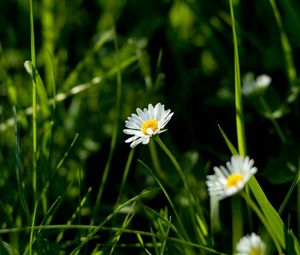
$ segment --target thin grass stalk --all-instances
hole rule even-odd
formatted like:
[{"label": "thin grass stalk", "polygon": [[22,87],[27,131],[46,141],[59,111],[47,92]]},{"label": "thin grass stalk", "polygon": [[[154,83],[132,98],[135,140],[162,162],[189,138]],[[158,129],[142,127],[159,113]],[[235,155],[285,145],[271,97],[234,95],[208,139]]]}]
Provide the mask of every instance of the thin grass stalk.
[{"label": "thin grass stalk", "polygon": [[155,143],[151,140],[150,139],[149,145],[150,153],[153,165],[154,168],[159,178],[165,182],[165,183],[170,184],[168,181],[167,177],[163,171],[160,164],[158,157],[157,151],[155,145]]},{"label": "thin grass stalk", "polygon": [[32,0],[29,0],[30,8],[30,23],[31,55],[31,61],[33,66],[32,71],[32,107],[33,111],[32,116],[33,141],[33,177],[32,181],[34,197],[34,202],[36,198],[37,176],[37,124],[37,97],[36,76],[36,68],[35,47],[35,43],[34,26],[33,13]]},{"label": "thin grass stalk", "polygon": [[[230,0],[230,9],[232,26],[232,30],[234,49],[234,63],[235,85],[235,97],[236,119],[236,126],[238,147],[238,151],[240,156],[245,157],[246,155],[246,143],[244,122],[242,102],[241,88],[240,69],[239,63],[238,44],[236,29],[234,10],[233,4],[233,0]],[[242,215],[242,204],[240,200],[235,200],[237,201],[233,201],[232,208],[232,219],[233,225],[232,232],[232,236],[233,248],[235,245],[242,236],[243,234],[243,224],[234,224],[235,221],[238,220],[242,223],[241,219]]]}]

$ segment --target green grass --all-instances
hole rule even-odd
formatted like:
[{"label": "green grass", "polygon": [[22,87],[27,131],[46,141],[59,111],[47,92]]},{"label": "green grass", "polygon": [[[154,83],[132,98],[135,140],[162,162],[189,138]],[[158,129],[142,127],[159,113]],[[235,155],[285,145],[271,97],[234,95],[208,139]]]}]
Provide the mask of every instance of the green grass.
[{"label": "green grass", "polygon": [[[0,4],[0,19],[2,26],[0,34],[0,186],[0,254],[62,254],[147,254],[156,255],[179,254],[233,254],[241,237],[252,232],[259,234],[267,246],[267,254],[300,254],[299,157],[299,90],[297,53],[299,49],[300,5],[295,1],[192,1],[89,1],[15,1],[7,0]],[[225,165],[232,155],[249,156],[254,159],[258,171],[241,193],[218,202],[208,196],[206,176],[213,173],[213,166]],[[160,102],[175,113],[164,132],[145,145],[140,144],[133,150],[124,141],[128,138],[123,132],[126,118],[140,108]],[[243,77],[249,70],[257,76],[265,72],[272,77],[272,83],[262,94],[245,97],[242,93]]]}]

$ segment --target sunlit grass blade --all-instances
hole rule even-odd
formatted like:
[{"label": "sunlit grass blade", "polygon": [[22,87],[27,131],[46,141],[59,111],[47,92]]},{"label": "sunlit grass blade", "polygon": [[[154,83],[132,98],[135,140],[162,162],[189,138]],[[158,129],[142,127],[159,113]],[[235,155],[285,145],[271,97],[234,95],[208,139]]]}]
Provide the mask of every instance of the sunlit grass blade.
[{"label": "sunlit grass blade", "polygon": [[31,52],[31,61],[34,68],[33,67],[32,80],[32,110],[33,108],[32,117],[32,130],[33,138],[32,142],[33,152],[33,166],[32,183],[34,196],[36,196],[37,176],[36,177],[37,173],[36,174],[37,168],[37,94],[36,79],[35,66],[36,68],[35,47],[35,43],[34,26],[33,11],[32,0],[29,0],[30,16],[30,30]]},{"label": "sunlit grass blade", "polygon": [[[240,68],[239,63],[238,42],[237,37],[235,19],[233,2],[234,1],[230,0],[230,9],[232,28],[232,32],[234,51],[234,65],[235,87],[235,99],[236,121],[236,126],[238,149],[238,154],[243,157],[247,156],[246,155],[246,143],[244,122],[241,89]],[[242,205],[239,199],[233,198],[232,205],[232,246],[234,251],[235,245],[243,235]],[[225,139],[230,149],[233,150],[234,148],[225,135]],[[235,156],[235,150],[233,154]],[[236,220],[238,224],[235,224]]]},{"label": "sunlit grass blade", "polygon": [[244,124],[243,109],[241,91],[241,90],[240,68],[239,63],[238,42],[237,37],[235,21],[234,10],[233,2],[234,1],[230,0],[230,8],[232,27],[233,40],[234,52],[234,64],[235,86],[235,98],[236,120],[236,124],[237,138],[239,155],[243,157],[247,156],[246,155],[246,146],[245,129]]}]

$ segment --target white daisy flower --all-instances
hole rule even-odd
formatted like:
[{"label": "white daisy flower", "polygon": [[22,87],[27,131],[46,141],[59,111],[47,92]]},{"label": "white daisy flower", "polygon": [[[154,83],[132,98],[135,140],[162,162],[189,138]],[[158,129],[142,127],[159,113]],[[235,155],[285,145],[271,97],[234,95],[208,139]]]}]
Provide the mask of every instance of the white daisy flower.
[{"label": "white daisy flower", "polygon": [[251,73],[246,73],[243,79],[243,83],[242,92],[244,95],[251,95],[257,93],[261,93],[270,85],[272,80],[271,77],[265,74],[260,75],[255,78],[253,73],[249,72]]},{"label": "white daisy flower", "polygon": [[266,246],[259,236],[254,233],[250,234],[252,235],[248,235],[241,238],[236,247],[237,250],[236,255],[264,255],[266,250]]},{"label": "white daisy flower", "polygon": [[159,134],[166,131],[165,126],[170,120],[174,113],[169,109],[167,111],[161,103],[157,103],[154,108],[152,104],[147,105],[149,107],[142,110],[139,108],[136,109],[137,114],[132,114],[125,122],[125,126],[128,128],[123,130],[124,134],[133,135],[124,142],[128,143],[132,143],[129,146],[133,148],[141,143],[144,144],[148,144],[152,136]]},{"label": "white daisy flower", "polygon": [[243,188],[250,178],[257,172],[257,168],[253,166],[254,160],[247,157],[243,158],[239,156],[232,156],[231,161],[226,163],[226,168],[223,166],[218,167],[214,167],[215,175],[208,175],[206,182],[210,196],[215,196],[219,200],[223,199],[236,193],[243,189]]}]

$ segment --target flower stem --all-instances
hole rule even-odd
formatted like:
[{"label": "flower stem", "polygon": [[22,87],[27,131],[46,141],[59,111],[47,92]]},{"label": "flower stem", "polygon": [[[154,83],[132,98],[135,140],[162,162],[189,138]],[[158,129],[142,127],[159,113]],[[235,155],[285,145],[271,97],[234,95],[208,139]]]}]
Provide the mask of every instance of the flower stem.
[{"label": "flower stem", "polygon": [[181,167],[178,162],[174,156],[171,152],[158,136],[157,137],[156,135],[155,140],[167,155],[173,164],[175,168],[180,176],[186,190],[190,191],[190,190],[187,183],[185,176]]},{"label": "flower stem", "polygon": [[166,175],[165,174],[162,169],[159,161],[155,144],[151,139],[149,143],[150,153],[151,157],[154,168],[159,178],[169,185],[168,179]]}]

